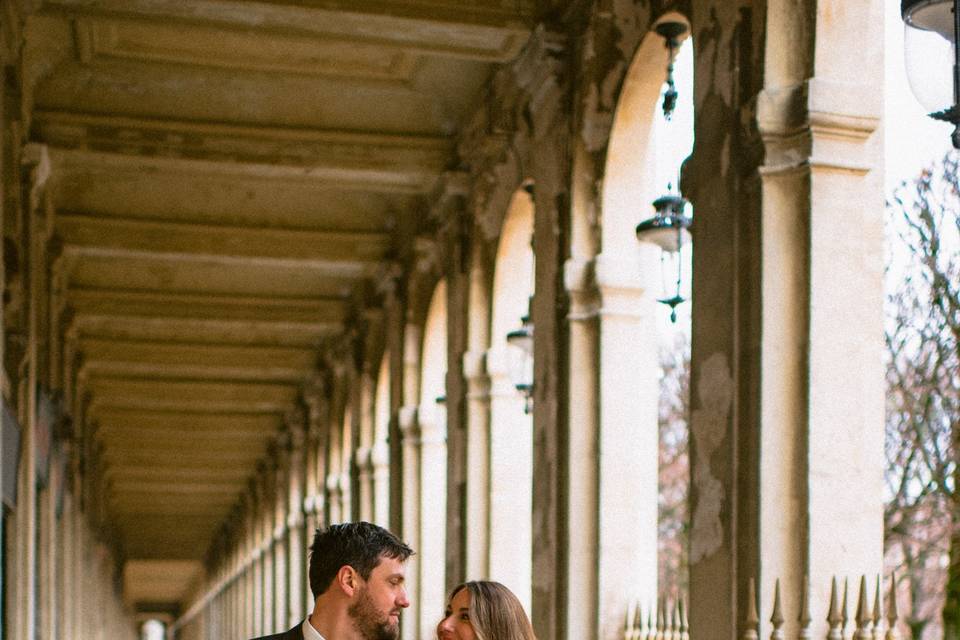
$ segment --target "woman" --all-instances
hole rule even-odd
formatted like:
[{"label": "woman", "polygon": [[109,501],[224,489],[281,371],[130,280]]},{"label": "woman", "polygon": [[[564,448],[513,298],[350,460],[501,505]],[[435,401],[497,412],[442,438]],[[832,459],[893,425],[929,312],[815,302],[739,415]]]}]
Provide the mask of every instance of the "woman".
[{"label": "woman", "polygon": [[439,640],[536,640],[531,624],[520,602],[512,592],[500,583],[491,581],[472,581],[456,586],[452,592],[445,613],[445,618],[438,623],[437,634]]}]

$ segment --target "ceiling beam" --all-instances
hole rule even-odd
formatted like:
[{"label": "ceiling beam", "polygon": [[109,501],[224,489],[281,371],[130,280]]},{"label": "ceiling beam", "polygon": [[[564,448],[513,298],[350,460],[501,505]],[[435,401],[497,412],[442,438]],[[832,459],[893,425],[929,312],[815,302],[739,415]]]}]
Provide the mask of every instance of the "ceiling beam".
[{"label": "ceiling beam", "polygon": [[284,413],[294,407],[298,400],[299,390],[296,385],[291,385],[245,382],[180,381],[99,377],[89,378],[84,388],[91,393],[90,414],[95,417],[101,408],[122,408],[156,410],[176,410],[215,413],[231,412],[248,413]]},{"label": "ceiling beam", "polygon": [[56,221],[56,232],[63,242],[65,256],[90,256],[151,262],[212,264],[226,266],[250,265],[267,268],[291,268],[340,277],[363,277],[372,275],[388,249],[388,238],[385,234],[365,233],[335,233],[205,225],[100,217],[75,214],[58,214]]},{"label": "ceiling beam", "polygon": [[428,193],[433,187],[439,174],[449,165],[454,152],[452,138],[261,127],[126,117],[56,111],[36,111],[34,124],[35,140],[49,144],[51,158],[59,172],[69,175],[72,170],[89,171],[91,166],[120,170],[134,167],[146,171],[271,179],[383,192]]},{"label": "ceiling beam", "polygon": [[358,46],[374,44],[386,49],[385,53],[416,53],[502,63],[513,59],[520,51],[528,36],[535,17],[535,0],[519,0],[508,3],[486,0],[435,0],[431,2],[403,0],[365,0],[361,2],[347,2],[335,0],[273,0],[257,3],[216,0],[196,0],[189,3],[173,0],[54,0],[43,5],[47,10],[107,18],[120,18],[207,25],[223,28],[245,30],[255,29],[264,33],[344,40]]},{"label": "ceiling beam", "polygon": [[133,482],[195,482],[199,483],[214,482],[228,482],[245,484],[250,474],[250,469],[234,468],[220,468],[216,469],[202,468],[175,467],[153,468],[148,467],[112,465],[105,470],[105,478],[110,482],[120,483]]},{"label": "ceiling beam", "polygon": [[279,381],[298,383],[316,369],[317,353],[313,349],[235,345],[211,345],[99,339],[80,339],[79,349],[82,357],[81,374],[98,375],[145,377]]},{"label": "ceiling beam", "polygon": [[154,481],[125,481],[115,481],[112,491],[114,495],[121,496],[129,494],[148,494],[158,496],[183,496],[220,499],[225,495],[234,501],[244,488],[243,482],[201,482],[177,483],[160,480]]},{"label": "ceiling beam", "polygon": [[365,263],[379,263],[390,248],[390,237],[387,233],[365,232],[349,232],[202,224],[90,215],[60,211],[55,218],[55,231],[66,247],[93,248],[104,250],[112,249],[137,253],[197,254],[206,258],[213,256],[242,257],[301,263],[308,269],[312,263],[324,267],[331,262],[357,263],[362,268]]},{"label": "ceiling beam", "polygon": [[215,429],[200,429],[190,428],[185,425],[181,428],[157,428],[126,426],[121,427],[111,424],[100,424],[96,432],[98,437],[111,441],[115,439],[142,439],[146,441],[165,439],[177,442],[218,441],[228,437],[233,440],[251,442],[259,442],[272,433],[259,430],[242,430],[230,427],[229,420],[225,420],[223,428]]},{"label": "ceiling beam", "polygon": [[121,455],[138,450],[146,449],[159,456],[169,453],[176,453],[186,451],[204,451],[212,460],[222,456],[241,456],[247,458],[258,458],[265,455],[269,438],[266,433],[258,439],[254,440],[228,437],[223,435],[211,437],[193,436],[188,439],[173,439],[165,437],[150,437],[146,435],[132,438],[113,437],[105,442],[105,453]]},{"label": "ceiling beam", "polygon": [[259,413],[249,414],[235,413],[220,415],[174,411],[163,412],[134,409],[107,409],[100,412],[97,419],[100,428],[171,430],[175,432],[180,429],[218,432],[257,433],[272,433],[282,426],[281,416]]},{"label": "ceiling beam", "polygon": [[122,315],[83,313],[75,316],[70,323],[69,330],[81,335],[159,341],[177,341],[186,336],[195,341],[236,344],[243,343],[258,345],[278,345],[319,346],[323,339],[341,332],[344,326],[338,322],[299,322],[264,320],[220,319],[169,317],[152,317],[144,315]]},{"label": "ceiling beam", "polygon": [[256,462],[262,457],[263,453],[256,451],[227,451],[214,456],[210,452],[202,451],[167,450],[161,451],[149,451],[141,449],[115,450],[111,447],[106,449],[103,454],[107,465],[123,468],[130,466],[141,466],[149,468],[164,468],[171,465],[189,465],[202,468],[211,464],[234,464],[246,468],[252,474],[255,469]]}]

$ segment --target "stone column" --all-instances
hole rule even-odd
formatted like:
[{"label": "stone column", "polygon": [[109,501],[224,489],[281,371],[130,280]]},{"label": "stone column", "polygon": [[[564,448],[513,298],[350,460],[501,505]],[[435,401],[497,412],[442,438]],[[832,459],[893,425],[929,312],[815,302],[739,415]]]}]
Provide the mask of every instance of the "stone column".
[{"label": "stone column", "polygon": [[[419,421],[420,521],[418,536],[420,548],[418,552],[420,568],[418,598],[420,637],[429,636],[438,620],[438,613],[445,605],[445,546],[447,515],[446,510],[446,484],[447,466],[445,428],[445,417],[442,405],[437,405],[433,412],[430,421],[423,420]],[[432,490],[440,487],[441,493],[437,496]]]},{"label": "stone column", "polygon": [[509,374],[509,354],[504,347],[493,347],[485,354],[490,386],[490,418],[488,430],[489,472],[488,480],[489,488],[489,576],[506,584],[527,608],[530,604],[532,537],[530,522],[532,501],[532,480],[528,466],[533,457],[532,424],[531,415],[525,413],[523,396],[518,393]]},{"label": "stone column", "polygon": [[386,332],[386,343],[389,356],[389,415],[388,440],[389,503],[388,512],[390,530],[402,536],[404,531],[403,482],[405,477],[403,436],[400,421],[400,411],[405,403],[404,351],[405,347],[405,305],[399,294],[400,287],[399,283],[400,271],[396,265],[391,265],[380,278],[378,289],[384,297]]},{"label": "stone column", "polygon": [[247,548],[246,595],[245,602],[246,624],[243,637],[254,638],[260,631],[258,609],[263,606],[260,600],[259,580],[257,579],[260,563],[257,535],[257,511],[259,507],[255,485],[251,484],[247,489],[246,530]]},{"label": "stone column", "polygon": [[263,488],[261,507],[262,573],[261,571],[262,591],[262,635],[276,633],[274,612],[275,606],[273,585],[274,581],[273,526],[275,510],[275,495],[274,491],[275,470],[269,460],[258,468]]},{"label": "stone column", "polygon": [[420,638],[419,623],[419,599],[414,596],[419,596],[420,574],[419,554],[421,554],[419,529],[420,521],[420,437],[416,406],[405,406],[400,410],[399,423],[403,446],[403,525],[402,536],[404,540],[416,552],[407,562],[406,577],[407,591],[411,596],[411,605],[403,620],[402,631],[403,640],[416,640]]},{"label": "stone column", "polygon": [[[374,503],[373,470],[371,456],[371,450],[373,443],[375,392],[375,372],[369,358],[365,358],[362,365],[359,380],[360,385],[358,402],[359,414],[357,423],[358,429],[354,439],[357,444],[354,454],[354,464],[357,471],[357,491],[356,502],[358,507],[357,520],[374,521]],[[371,350],[367,347],[365,351],[368,355]]]},{"label": "stone column", "polygon": [[[309,547],[313,540],[316,530],[325,524],[322,520],[322,516],[325,512],[324,497],[325,460],[322,451],[325,447],[326,435],[324,427],[327,423],[326,412],[327,404],[323,394],[326,387],[318,377],[308,388],[304,395],[304,399],[307,409],[308,430],[307,434],[308,450],[308,473],[307,496],[304,501],[307,521],[305,547]],[[304,579],[305,588],[304,601],[304,611],[309,614],[314,608],[314,599],[309,586],[309,576],[305,566]]]},{"label": "stone column", "polygon": [[276,443],[275,458],[275,466],[273,527],[274,581],[274,627],[278,632],[288,630],[288,614],[289,602],[287,594],[288,578],[288,541],[287,519],[289,500],[288,496],[290,469],[290,433],[285,430],[280,433]]},{"label": "stone column", "polygon": [[343,501],[344,492],[342,484],[343,466],[343,426],[344,412],[346,405],[346,391],[344,387],[345,366],[342,360],[334,356],[335,360],[331,364],[333,370],[333,381],[330,394],[330,410],[327,416],[327,445],[325,449],[326,465],[326,474],[325,478],[327,515],[328,525],[343,522],[345,517]]},{"label": "stone column", "polygon": [[[658,281],[659,269],[654,248],[639,248],[631,226],[623,230],[625,215],[615,197],[602,205],[596,157],[604,147],[595,140],[579,139],[573,156],[571,254],[565,265],[565,283],[569,296],[568,453],[568,476],[577,480],[568,484],[567,517],[568,590],[566,594],[566,637],[619,639],[627,612],[638,600],[647,608],[657,599],[658,451],[659,368],[654,293],[644,290],[645,281]],[[608,167],[631,159],[606,158]]]},{"label": "stone column", "polygon": [[305,559],[303,533],[304,518],[303,513],[304,446],[305,440],[304,413],[298,410],[286,415],[287,428],[290,435],[289,469],[288,480],[288,503],[286,524],[288,551],[288,607],[287,618],[289,626],[304,618],[303,578],[305,570]]},{"label": "stone column", "polygon": [[418,411],[420,372],[420,350],[422,342],[422,328],[408,321],[403,332],[403,406],[399,409],[398,421],[401,434],[403,475],[402,482],[402,508],[403,538],[417,553],[408,560],[406,573],[407,590],[411,597],[411,604],[402,629],[403,640],[414,640],[422,637],[420,626],[420,605],[418,596],[420,592],[420,532],[421,512],[420,429]]},{"label": "stone column", "polygon": [[486,370],[486,352],[470,351],[465,353],[463,369],[466,380],[468,409],[467,414],[467,462],[466,467],[467,509],[466,576],[490,576],[489,553],[490,509],[489,502],[489,463],[490,380]]},{"label": "stone column", "polygon": [[[738,38],[746,14],[721,2],[703,2],[692,31],[710,28],[716,39],[696,44],[697,86],[717,88],[697,95],[697,145],[684,177],[695,205],[691,452],[691,634],[735,638],[741,631],[748,579],[759,579],[760,620],[767,621],[774,580],[780,578],[785,603],[798,602],[803,576],[809,573],[814,637],[824,637],[830,577],[875,576],[882,568],[883,381],[882,352],[882,210],[880,114],[882,110],[882,3],[877,0],[845,5],[841,12],[833,2],[810,0],[800,3],[772,2],[764,10],[765,37],[751,42]],[[856,56],[827,46],[856,33],[860,48]],[[788,618],[785,635],[796,635],[796,623]],[[742,116],[754,113],[757,120],[744,128]],[[765,621],[759,635],[770,634]]]},{"label": "stone column", "polygon": [[371,447],[362,445],[354,452],[354,463],[357,469],[358,477],[358,489],[359,493],[357,501],[359,509],[357,516],[357,520],[368,521],[373,521],[373,473],[371,457]]},{"label": "stone column", "polygon": [[372,478],[373,504],[373,521],[380,526],[390,527],[390,488],[389,484],[390,474],[390,455],[389,446],[386,441],[376,441],[370,451],[370,462]]}]

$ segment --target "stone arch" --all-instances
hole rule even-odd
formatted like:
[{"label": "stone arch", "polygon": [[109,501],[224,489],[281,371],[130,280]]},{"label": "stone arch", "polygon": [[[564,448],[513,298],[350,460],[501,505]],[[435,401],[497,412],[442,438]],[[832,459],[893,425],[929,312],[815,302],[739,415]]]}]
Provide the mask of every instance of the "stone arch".
[{"label": "stone arch", "polygon": [[[589,69],[595,103],[587,105],[575,166],[571,252],[566,274],[571,297],[570,360],[579,364],[570,374],[569,420],[580,429],[570,440],[570,473],[581,479],[571,501],[583,508],[571,516],[570,528],[578,531],[570,543],[575,572],[596,571],[600,637],[613,637],[632,601],[654,602],[658,595],[657,577],[659,373],[657,329],[661,286],[659,248],[639,245],[635,233],[636,224],[653,213],[651,203],[667,185],[658,183],[655,120],[668,60],[663,38],[652,29],[661,20],[688,22],[680,13],[666,13],[655,20],[644,10],[625,6],[606,16],[595,15],[594,38],[603,31],[601,21],[611,20],[620,38],[614,45],[600,43],[605,52]],[[576,618],[569,627],[574,635],[591,633],[590,613]]]},{"label": "stone arch", "polygon": [[511,199],[501,230],[494,265],[491,295],[489,347],[486,360],[490,383],[489,465],[489,577],[504,583],[515,592],[526,607],[531,603],[532,491],[533,426],[531,415],[525,413],[523,396],[517,391],[509,374],[510,348],[506,340],[507,333],[518,328],[529,311],[529,301],[533,293],[534,254],[531,244],[534,218],[534,204],[530,192],[519,188]]},{"label": "stone arch", "polygon": [[[655,116],[660,105],[668,57],[663,38],[651,29],[641,40],[628,67],[618,95],[604,158],[602,189],[601,244],[603,253],[627,256],[636,254],[638,244],[633,230],[641,217],[645,218],[652,214],[651,204],[667,185],[661,183],[657,163],[659,156],[657,148],[659,133]],[[645,279],[650,268],[648,261],[657,255],[652,247],[644,247],[641,256]],[[661,17],[656,24],[668,21],[681,22],[689,27],[688,21],[678,13],[670,13]],[[687,39],[686,35],[681,37],[682,45]],[[672,187],[678,188],[675,178]]]}]

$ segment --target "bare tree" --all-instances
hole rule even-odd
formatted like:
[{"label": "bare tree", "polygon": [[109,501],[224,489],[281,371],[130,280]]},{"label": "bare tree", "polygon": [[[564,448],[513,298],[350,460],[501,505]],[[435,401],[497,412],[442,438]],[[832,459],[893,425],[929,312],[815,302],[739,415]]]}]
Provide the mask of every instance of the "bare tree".
[{"label": "bare tree", "polygon": [[960,640],[960,495],[957,491],[960,455],[960,181],[957,154],[950,153],[933,168],[923,172],[915,181],[902,185],[887,208],[891,249],[888,264],[887,332],[887,400],[886,477],[888,496],[885,511],[885,544],[888,563],[898,567],[902,588],[911,595],[911,611],[907,621],[914,638],[935,634],[941,623],[945,640]]},{"label": "bare tree", "polygon": [[688,335],[678,330],[672,343],[661,348],[660,357],[662,374],[659,410],[659,485],[658,582],[667,591],[675,590],[686,594],[688,583],[687,559],[688,517],[688,499],[690,479],[688,452],[689,382],[690,349]]}]

